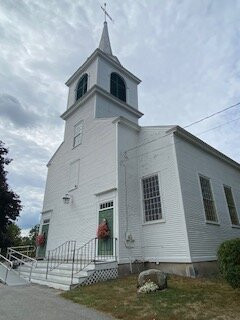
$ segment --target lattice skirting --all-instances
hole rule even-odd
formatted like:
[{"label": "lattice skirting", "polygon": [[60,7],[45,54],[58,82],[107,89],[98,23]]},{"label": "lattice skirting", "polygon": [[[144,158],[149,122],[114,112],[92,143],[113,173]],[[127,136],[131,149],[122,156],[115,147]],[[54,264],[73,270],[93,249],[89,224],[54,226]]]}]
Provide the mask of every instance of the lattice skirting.
[{"label": "lattice skirting", "polygon": [[94,273],[89,276],[81,285],[82,286],[90,285],[95,283],[112,279],[116,279],[118,276],[118,270],[117,268],[113,268],[111,269],[95,270]]}]

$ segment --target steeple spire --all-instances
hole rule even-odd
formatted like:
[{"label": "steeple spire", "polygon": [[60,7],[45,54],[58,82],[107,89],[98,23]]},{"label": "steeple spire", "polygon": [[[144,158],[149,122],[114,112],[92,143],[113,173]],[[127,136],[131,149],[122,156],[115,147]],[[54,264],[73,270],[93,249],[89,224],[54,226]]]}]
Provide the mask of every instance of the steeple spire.
[{"label": "steeple spire", "polygon": [[111,46],[109,38],[107,22],[105,21],[104,20],[104,25],[102,34],[101,39],[99,45],[99,47],[97,47],[105,53],[112,56],[112,53]]}]

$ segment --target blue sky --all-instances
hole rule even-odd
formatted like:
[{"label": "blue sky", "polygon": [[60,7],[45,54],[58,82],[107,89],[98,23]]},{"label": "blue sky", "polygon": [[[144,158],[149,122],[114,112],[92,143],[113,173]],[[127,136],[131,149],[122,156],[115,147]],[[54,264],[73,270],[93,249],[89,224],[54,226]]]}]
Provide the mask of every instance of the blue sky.
[{"label": "blue sky", "polygon": [[[99,0],[52,0],[43,1],[31,0],[0,0],[0,138],[10,150],[10,155],[14,160],[9,167],[9,185],[20,195],[24,208],[18,221],[21,228],[28,229],[38,222],[42,206],[46,176],[46,163],[63,139],[64,122],[59,117],[66,107],[67,87],[63,84],[94,50],[98,46],[103,25],[103,16]],[[240,25],[239,20],[240,0],[138,0],[110,0],[107,7],[115,22],[108,24],[113,53],[117,56],[122,64],[142,80],[139,90],[139,108],[145,115],[141,121],[141,125],[156,125],[177,124],[184,126],[203,117],[240,101]],[[192,133],[197,134],[210,130],[197,136],[234,159],[240,162],[240,120],[231,121],[240,118],[240,108],[236,107],[224,113],[189,128]]]}]

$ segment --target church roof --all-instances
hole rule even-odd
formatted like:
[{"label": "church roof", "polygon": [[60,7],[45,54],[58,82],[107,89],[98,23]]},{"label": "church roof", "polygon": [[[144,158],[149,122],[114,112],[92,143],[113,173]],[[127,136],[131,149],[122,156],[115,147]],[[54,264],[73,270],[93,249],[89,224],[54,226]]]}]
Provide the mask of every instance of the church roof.
[{"label": "church roof", "polygon": [[105,20],[100,42],[98,48],[113,59],[120,64],[120,63],[117,57],[112,54],[112,51],[109,36],[107,23]]}]

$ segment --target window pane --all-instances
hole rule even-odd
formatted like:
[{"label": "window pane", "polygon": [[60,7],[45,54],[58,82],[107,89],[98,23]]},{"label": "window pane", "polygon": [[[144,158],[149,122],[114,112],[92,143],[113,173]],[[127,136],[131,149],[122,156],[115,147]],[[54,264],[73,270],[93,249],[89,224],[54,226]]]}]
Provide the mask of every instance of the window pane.
[{"label": "window pane", "polygon": [[145,216],[145,222],[149,221],[158,220],[162,218],[161,202],[159,188],[159,184],[158,177],[159,176],[155,175],[150,177],[142,179],[143,191],[143,198],[144,202],[143,204]]},{"label": "window pane", "polygon": [[110,93],[118,98],[123,101],[126,102],[126,87],[124,81],[118,74],[114,73],[111,74],[110,89]]},{"label": "window pane", "polygon": [[217,218],[215,206],[212,193],[210,182],[210,180],[206,178],[200,176],[200,181],[202,194],[205,212],[207,222],[208,221],[217,222]]},{"label": "window pane", "polygon": [[87,85],[88,75],[86,74],[84,74],[80,80],[78,84],[77,91],[77,100],[83,96],[87,91]]},{"label": "window pane", "polygon": [[235,225],[239,225],[239,221],[238,216],[236,209],[235,204],[233,197],[232,191],[230,187],[226,187],[225,185],[224,190],[225,194],[227,203],[230,216],[232,224]]}]

